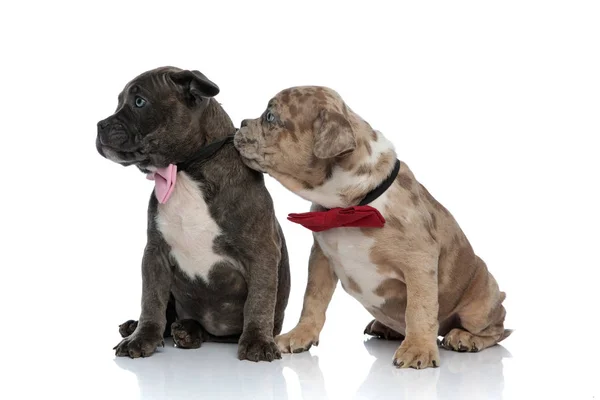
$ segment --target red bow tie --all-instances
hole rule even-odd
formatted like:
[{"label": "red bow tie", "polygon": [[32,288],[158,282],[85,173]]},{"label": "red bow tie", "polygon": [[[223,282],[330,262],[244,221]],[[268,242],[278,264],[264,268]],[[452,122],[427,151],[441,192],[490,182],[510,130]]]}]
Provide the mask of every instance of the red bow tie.
[{"label": "red bow tie", "polygon": [[314,232],[319,232],[333,228],[344,227],[364,227],[379,228],[384,226],[385,220],[378,210],[370,206],[362,206],[358,206],[343,208],[335,208],[325,211],[289,214],[288,219],[289,221],[300,224]]}]

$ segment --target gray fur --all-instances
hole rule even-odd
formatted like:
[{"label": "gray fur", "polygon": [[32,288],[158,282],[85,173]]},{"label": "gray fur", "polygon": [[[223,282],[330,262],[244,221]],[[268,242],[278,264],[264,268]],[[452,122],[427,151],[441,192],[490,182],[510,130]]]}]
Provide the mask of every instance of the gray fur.
[{"label": "gray fur", "polygon": [[[147,242],[142,262],[142,309],[139,321],[128,321],[119,328],[124,339],[115,347],[117,356],[143,357],[151,355],[170,333],[178,347],[189,348],[199,347],[203,341],[239,342],[238,358],[255,361],[281,358],[273,339],[281,330],[290,288],[289,264],[284,236],[275,217],[272,200],[264,184],[263,175],[246,167],[231,142],[209,159],[193,162],[186,166],[185,173],[202,188],[202,194],[211,216],[222,231],[212,243],[213,252],[223,256],[223,260],[212,265],[206,281],[200,277],[192,279],[180,270],[168,244],[157,226],[158,200],[151,194],[148,210]],[[98,123],[97,149],[101,155],[123,165],[136,165],[141,171],[189,161],[197,151],[208,143],[234,133],[235,127],[225,112],[212,96],[218,93],[218,87],[198,71],[184,71],[170,66],[144,73],[130,82],[119,96],[119,105],[115,114]],[[136,94],[147,99],[149,107],[137,110],[134,103]]]}]

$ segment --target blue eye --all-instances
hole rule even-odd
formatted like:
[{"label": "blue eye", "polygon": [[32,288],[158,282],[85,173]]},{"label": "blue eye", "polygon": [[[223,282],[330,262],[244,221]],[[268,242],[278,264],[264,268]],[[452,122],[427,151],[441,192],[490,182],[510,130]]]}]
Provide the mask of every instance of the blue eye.
[{"label": "blue eye", "polygon": [[146,100],[138,96],[136,96],[135,101],[135,105],[137,108],[141,108],[142,107],[146,104]]},{"label": "blue eye", "polygon": [[269,111],[266,115],[266,121],[269,122],[273,122],[275,120],[275,116],[270,112]]}]

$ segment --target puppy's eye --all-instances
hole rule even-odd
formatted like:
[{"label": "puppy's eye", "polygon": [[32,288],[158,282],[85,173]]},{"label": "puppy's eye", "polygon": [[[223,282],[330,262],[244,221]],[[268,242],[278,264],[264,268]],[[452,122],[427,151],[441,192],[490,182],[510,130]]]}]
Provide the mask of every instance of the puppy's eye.
[{"label": "puppy's eye", "polygon": [[146,102],[146,100],[141,97],[137,96],[135,98],[135,105],[137,108],[141,108],[145,106]]},{"label": "puppy's eye", "polygon": [[273,113],[269,112],[268,112],[265,117],[267,122],[273,122],[275,119],[275,117]]}]

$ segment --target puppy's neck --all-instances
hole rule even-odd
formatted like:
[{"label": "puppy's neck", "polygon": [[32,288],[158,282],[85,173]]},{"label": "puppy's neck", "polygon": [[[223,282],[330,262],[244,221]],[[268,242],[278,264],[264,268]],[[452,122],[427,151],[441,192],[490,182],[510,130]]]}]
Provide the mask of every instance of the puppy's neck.
[{"label": "puppy's neck", "polygon": [[[185,150],[177,161],[178,167],[195,177],[204,176],[208,159],[217,163],[221,161],[225,158],[229,160],[228,165],[232,166],[235,162],[235,156],[237,153],[231,142],[224,141],[235,133],[235,128],[230,118],[227,114],[215,99],[210,99],[206,109],[202,115],[197,121],[197,127],[190,134],[186,143]],[[241,164],[241,161],[236,164]]]},{"label": "puppy's neck", "polygon": [[202,145],[208,144],[214,141],[222,139],[229,135],[234,134],[236,130],[232,121],[228,115],[218,102],[213,98],[211,98],[209,103],[199,122],[200,130],[199,134],[205,139]]},{"label": "puppy's neck", "polygon": [[190,133],[185,148],[185,152],[182,152],[181,157],[177,162],[186,164],[189,162],[203,161],[199,160],[193,161],[206,146],[219,141],[235,133],[235,128],[230,118],[216,100],[212,98],[208,100],[210,102],[200,118],[196,122],[196,127]]},{"label": "puppy's neck", "polygon": [[383,182],[393,171],[396,160],[396,154],[393,144],[380,133],[369,128],[364,130],[357,138],[357,146],[354,151],[337,162],[333,167],[331,177],[320,186],[309,189],[302,189],[297,194],[317,205],[327,208],[346,207],[358,205],[365,196]]}]

